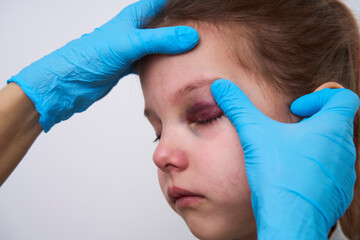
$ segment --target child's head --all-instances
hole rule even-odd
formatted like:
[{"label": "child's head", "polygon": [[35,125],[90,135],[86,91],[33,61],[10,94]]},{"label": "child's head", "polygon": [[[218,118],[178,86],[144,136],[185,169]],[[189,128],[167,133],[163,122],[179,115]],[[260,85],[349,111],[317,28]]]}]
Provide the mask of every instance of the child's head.
[{"label": "child's head", "polygon": [[[204,35],[199,31],[202,40],[195,49],[183,55],[169,56],[151,56],[143,60],[140,64],[140,74],[145,101],[145,114],[153,126],[157,135],[161,136],[153,157],[154,162],[158,167],[159,180],[163,192],[171,207],[184,218],[190,229],[199,239],[236,239],[243,237],[250,240],[249,233],[256,237],[256,225],[252,211],[250,197],[250,192],[245,174],[244,156],[239,139],[235,129],[229,120],[225,117],[213,98],[210,89],[211,82],[219,78],[231,79],[243,89],[261,110],[280,120],[289,122],[291,118],[287,105],[276,105],[276,97],[269,97],[265,94],[266,90],[256,84],[256,76],[247,73],[229,58],[225,40],[215,31],[209,32]],[[179,188],[201,196],[200,198],[193,198],[194,202],[188,202],[181,200],[173,201],[172,195],[183,194]],[[286,102],[281,99],[277,102]]]},{"label": "child's head", "polygon": [[[300,96],[313,91],[320,85],[328,81],[335,81],[359,94],[359,43],[357,25],[350,13],[339,1],[291,0],[287,1],[259,0],[226,1],[222,0],[168,0],[167,6],[160,13],[148,22],[148,28],[176,25],[187,25],[196,28],[200,35],[199,45],[188,53],[174,56],[150,56],[140,61],[140,74],[145,100],[146,115],[155,129],[157,135],[162,137],[152,159],[159,168],[159,179],[162,190],[171,207],[184,218],[190,229],[197,237],[204,239],[247,239],[256,238],[256,226],[250,202],[250,192],[246,178],[243,151],[234,127],[218,107],[211,95],[210,86],[213,81],[220,78],[226,78],[236,83],[262,112],[275,120],[283,122],[296,122],[300,120],[290,112],[290,103]],[[351,218],[358,219],[356,198],[342,220],[342,226],[346,233],[353,232],[348,225],[356,224]],[[358,146],[358,121],[356,117],[355,128],[355,142]],[[356,189],[355,198],[360,197]]]}]

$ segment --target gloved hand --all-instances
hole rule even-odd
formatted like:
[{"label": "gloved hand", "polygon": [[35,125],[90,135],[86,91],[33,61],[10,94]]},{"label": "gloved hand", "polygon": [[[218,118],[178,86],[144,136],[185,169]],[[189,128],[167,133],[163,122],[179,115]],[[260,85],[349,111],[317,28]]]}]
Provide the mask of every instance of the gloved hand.
[{"label": "gloved hand", "polygon": [[132,63],[148,54],[178,54],[191,49],[197,44],[199,37],[196,31],[192,28],[183,26],[154,29],[140,29],[146,19],[157,13],[167,1],[165,0],[142,0],[127,7],[110,21],[99,28],[95,29],[92,33],[84,35],[27,67],[7,81],[17,83],[34,103],[37,110],[41,114],[40,123],[46,133],[55,124],[71,117],[74,113],[84,111],[93,103],[107,94],[118,81],[122,77],[131,72]]},{"label": "gloved hand", "polygon": [[306,117],[301,122],[292,124],[281,123],[269,118],[257,109],[243,92],[232,82],[225,80],[218,80],[213,83],[211,88],[214,98],[234,125],[238,133],[245,155],[245,166],[249,184],[252,194],[251,198],[258,229],[258,239],[327,239],[327,235],[330,229],[343,214],[353,199],[353,190],[356,177],[355,168],[356,152],[353,140],[353,126],[354,116],[359,106],[359,97],[351,91],[346,89],[326,89],[306,95],[294,101],[291,106],[291,111],[298,116]]}]

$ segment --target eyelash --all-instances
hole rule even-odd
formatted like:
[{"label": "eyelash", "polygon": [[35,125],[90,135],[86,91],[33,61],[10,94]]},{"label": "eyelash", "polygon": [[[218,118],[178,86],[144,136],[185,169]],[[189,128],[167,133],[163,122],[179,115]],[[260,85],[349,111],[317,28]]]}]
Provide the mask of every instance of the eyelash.
[{"label": "eyelash", "polygon": [[225,115],[223,113],[213,118],[202,120],[196,121],[195,123],[199,125],[204,125],[212,123],[215,121],[219,120],[220,119]]},{"label": "eyelash", "polygon": [[154,143],[159,141],[161,138],[161,134],[155,137],[157,138],[153,141]]},{"label": "eyelash", "polygon": [[[198,121],[194,122],[199,125],[206,125],[214,122],[224,117],[224,113],[221,113],[223,114],[217,116],[213,118]],[[161,135],[162,134],[158,135],[154,141],[153,141],[154,143],[159,141],[161,139]]]}]

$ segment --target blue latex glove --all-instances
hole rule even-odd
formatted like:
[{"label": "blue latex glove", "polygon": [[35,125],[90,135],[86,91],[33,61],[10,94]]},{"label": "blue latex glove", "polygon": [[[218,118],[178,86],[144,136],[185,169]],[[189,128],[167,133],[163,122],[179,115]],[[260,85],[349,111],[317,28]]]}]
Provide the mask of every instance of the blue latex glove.
[{"label": "blue latex glove", "polygon": [[330,229],[343,214],[353,199],[353,190],[356,177],[355,168],[356,152],[353,140],[353,126],[354,116],[359,106],[359,97],[348,89],[326,89],[306,95],[294,101],[291,107],[291,111],[298,116],[307,117],[298,123],[291,124],[281,123],[269,118],[257,109],[243,92],[232,82],[225,80],[217,80],[211,87],[214,98],[234,125],[238,133],[245,155],[245,164],[248,181],[252,194],[251,198],[258,229],[258,239],[294,239],[298,240],[307,239],[326,239]]},{"label": "blue latex glove", "polygon": [[7,83],[14,82],[18,84],[34,103],[37,110],[41,114],[40,123],[46,133],[55,124],[71,117],[74,113],[84,111],[92,104],[107,94],[118,81],[122,77],[131,72],[132,63],[148,54],[178,54],[191,49],[197,44],[199,37],[198,33],[192,28],[183,26],[154,29],[140,29],[146,19],[157,13],[165,4],[167,0],[143,0],[129,6],[107,23],[96,29],[91,34],[86,34],[25,68],[17,75],[12,77]]}]

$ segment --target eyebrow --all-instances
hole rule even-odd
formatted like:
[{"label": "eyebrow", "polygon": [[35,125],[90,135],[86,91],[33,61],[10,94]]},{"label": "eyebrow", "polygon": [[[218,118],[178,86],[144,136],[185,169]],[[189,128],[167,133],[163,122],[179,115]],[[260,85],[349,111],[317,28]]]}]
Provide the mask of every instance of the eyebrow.
[{"label": "eyebrow", "polygon": [[[186,85],[180,89],[176,91],[172,99],[170,99],[174,102],[190,93],[191,92],[198,89],[211,84],[217,79],[214,78],[210,78],[212,79],[207,79],[195,80],[192,82]],[[154,115],[154,113],[148,109],[145,109],[144,111],[144,115],[145,117],[149,117],[150,115]]]},{"label": "eyebrow", "polygon": [[175,101],[185,96],[191,92],[198,89],[208,85],[215,81],[215,79],[201,79],[203,80],[198,80],[188,84],[177,91],[176,92],[172,100]]}]

